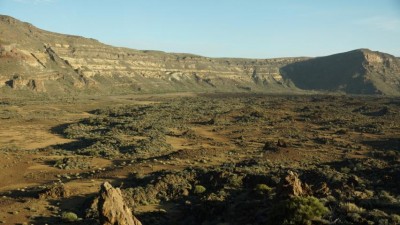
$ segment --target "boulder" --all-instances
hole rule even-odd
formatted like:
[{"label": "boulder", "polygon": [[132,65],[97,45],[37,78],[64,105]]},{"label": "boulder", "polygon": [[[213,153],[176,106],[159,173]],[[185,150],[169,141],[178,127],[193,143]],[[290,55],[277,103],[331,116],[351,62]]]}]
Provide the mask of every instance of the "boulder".
[{"label": "boulder", "polygon": [[129,207],[124,203],[120,188],[114,188],[110,183],[106,182],[102,184],[98,201],[98,206],[100,225],[141,225],[141,222],[134,217]]},{"label": "boulder", "polygon": [[297,173],[290,171],[288,171],[281,179],[279,185],[278,183],[277,192],[277,196],[282,197],[280,198],[294,197],[301,196],[305,194],[303,188],[302,182],[299,178]]}]

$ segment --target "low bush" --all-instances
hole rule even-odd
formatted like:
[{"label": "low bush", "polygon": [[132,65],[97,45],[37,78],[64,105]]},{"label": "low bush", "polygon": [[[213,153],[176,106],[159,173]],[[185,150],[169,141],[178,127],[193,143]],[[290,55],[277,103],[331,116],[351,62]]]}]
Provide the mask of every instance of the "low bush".
[{"label": "low bush", "polygon": [[255,191],[259,194],[267,194],[272,191],[272,188],[265,184],[258,184],[255,189]]},{"label": "low bush", "polygon": [[353,203],[348,202],[346,203],[341,203],[340,206],[341,209],[348,213],[361,213],[365,211],[365,209],[364,209],[360,207],[359,207]]},{"label": "low bush", "polygon": [[200,185],[195,185],[193,192],[195,194],[201,194],[205,192],[206,192],[206,188],[204,186]]},{"label": "low bush", "polygon": [[79,220],[78,216],[75,213],[71,212],[63,212],[61,216],[61,219],[65,222],[74,222]]},{"label": "low bush", "polygon": [[299,225],[311,225],[313,220],[317,220],[326,215],[329,211],[317,198],[313,197],[293,197],[293,198],[282,201],[273,207],[270,212],[269,217],[270,224],[277,225],[290,225],[294,224]]}]

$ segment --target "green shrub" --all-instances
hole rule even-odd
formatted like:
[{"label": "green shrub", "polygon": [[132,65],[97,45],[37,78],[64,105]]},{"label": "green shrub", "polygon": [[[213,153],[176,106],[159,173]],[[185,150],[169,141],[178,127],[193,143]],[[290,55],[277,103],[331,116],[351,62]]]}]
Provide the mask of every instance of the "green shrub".
[{"label": "green shrub", "polygon": [[394,224],[400,224],[400,215],[394,214],[391,215],[391,219],[393,223]]},{"label": "green shrub", "polygon": [[205,192],[206,190],[206,188],[204,186],[200,185],[195,185],[193,193],[196,194],[201,194]]},{"label": "green shrub", "polygon": [[255,189],[255,191],[259,194],[266,194],[270,192],[271,190],[272,192],[272,188],[265,184],[258,184]]},{"label": "green shrub", "polygon": [[231,174],[233,175],[230,175],[227,181],[227,184],[232,187],[241,187],[243,184],[243,176],[240,176],[236,174]]},{"label": "green shrub", "polygon": [[349,174],[351,171],[351,169],[347,167],[342,167],[340,170],[340,172],[347,174]]},{"label": "green shrub", "polygon": [[74,222],[79,220],[78,216],[75,213],[71,212],[63,212],[61,216],[61,219],[66,222]]},{"label": "green shrub", "polygon": [[397,199],[388,192],[386,191],[381,191],[379,194],[379,200],[383,202],[384,203],[390,204],[395,203],[399,202],[398,201]]},{"label": "green shrub", "polygon": [[348,202],[346,203],[340,203],[340,208],[346,212],[349,213],[362,213],[366,210],[364,209],[360,207],[359,207],[353,203]]},{"label": "green shrub", "polygon": [[278,204],[272,207],[271,211],[269,215],[270,224],[277,225],[311,225],[313,220],[321,219],[322,216],[326,215],[329,211],[317,198],[313,197],[294,197],[287,200],[282,201]]}]

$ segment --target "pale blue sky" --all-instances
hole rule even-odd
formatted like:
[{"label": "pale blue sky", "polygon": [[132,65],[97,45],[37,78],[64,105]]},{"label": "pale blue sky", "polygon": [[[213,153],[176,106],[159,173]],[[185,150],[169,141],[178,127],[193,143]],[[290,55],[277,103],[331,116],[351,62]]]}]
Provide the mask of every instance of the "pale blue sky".
[{"label": "pale blue sky", "polygon": [[367,48],[400,56],[400,0],[283,0],[279,1],[255,0],[0,0],[0,14],[9,15],[43,29],[66,34],[73,34],[96,39],[107,44],[138,49],[150,49],[171,52],[185,52],[214,57],[231,57],[264,58],[295,56],[321,56],[361,48]]}]

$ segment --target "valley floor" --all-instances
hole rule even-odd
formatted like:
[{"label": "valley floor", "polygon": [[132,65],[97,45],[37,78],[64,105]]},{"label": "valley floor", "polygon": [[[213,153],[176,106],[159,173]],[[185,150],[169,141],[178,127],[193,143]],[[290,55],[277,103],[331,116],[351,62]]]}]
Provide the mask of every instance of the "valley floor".
[{"label": "valley floor", "polygon": [[283,206],[294,197],[282,196],[282,182],[289,171],[294,172],[302,184],[302,192],[297,197],[306,199],[313,195],[329,212],[311,216],[300,223],[325,224],[400,224],[400,218],[400,115],[400,98],[333,96],[205,94],[187,94],[110,96],[104,98],[80,99],[65,99],[49,101],[28,101],[0,99],[0,224],[61,224],[65,223],[60,216],[63,212],[75,212],[81,219],[74,224],[96,224],[96,215],[90,212],[90,202],[98,193],[101,182],[109,181],[122,190],[126,201],[143,224],[258,224],[289,223],[274,205]]}]

